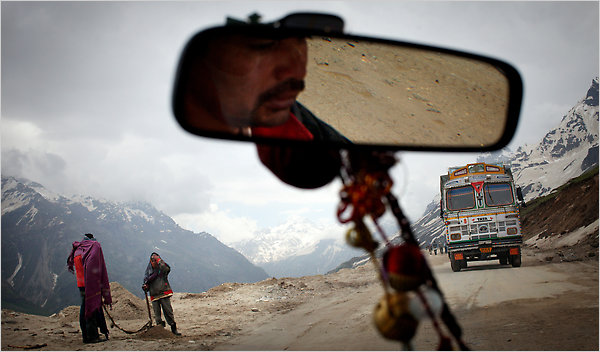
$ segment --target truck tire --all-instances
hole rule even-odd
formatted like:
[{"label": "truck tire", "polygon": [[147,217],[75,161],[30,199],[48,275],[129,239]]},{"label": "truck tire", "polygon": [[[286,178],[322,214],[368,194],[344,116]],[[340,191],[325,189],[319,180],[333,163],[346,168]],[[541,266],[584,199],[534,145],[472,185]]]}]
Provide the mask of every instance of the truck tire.
[{"label": "truck tire", "polygon": [[521,255],[519,254],[517,255],[511,255],[511,260],[510,260],[513,267],[520,267],[521,265]]},{"label": "truck tire", "polygon": [[462,266],[461,263],[463,261],[458,261],[452,258],[450,259],[451,267],[453,272],[458,272],[460,271]]}]

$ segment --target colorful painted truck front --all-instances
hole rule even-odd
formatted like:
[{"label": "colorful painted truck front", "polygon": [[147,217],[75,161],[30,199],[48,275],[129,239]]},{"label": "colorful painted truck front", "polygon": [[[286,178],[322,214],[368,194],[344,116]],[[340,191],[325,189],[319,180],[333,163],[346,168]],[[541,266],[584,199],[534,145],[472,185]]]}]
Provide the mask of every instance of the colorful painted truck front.
[{"label": "colorful painted truck front", "polygon": [[516,187],[510,168],[505,166],[482,163],[476,163],[458,167],[450,168],[447,174],[440,176],[441,206],[441,215],[445,224],[444,229],[452,270],[457,272],[466,267],[468,261],[492,260],[497,259],[503,265],[510,264],[514,267],[519,267],[521,263],[521,253],[522,237],[519,210],[519,206],[523,204],[523,200],[520,188]]}]

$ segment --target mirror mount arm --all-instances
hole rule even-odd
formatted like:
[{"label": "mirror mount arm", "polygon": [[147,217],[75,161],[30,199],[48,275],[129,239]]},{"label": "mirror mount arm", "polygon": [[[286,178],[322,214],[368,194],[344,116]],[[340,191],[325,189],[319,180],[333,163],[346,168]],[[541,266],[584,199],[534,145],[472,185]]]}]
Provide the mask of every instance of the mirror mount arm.
[{"label": "mirror mount arm", "polygon": [[329,14],[303,12],[305,13],[295,13],[288,15],[281,19],[270,23],[260,23],[262,16],[256,13],[249,15],[247,21],[236,19],[228,16],[226,20],[226,26],[261,26],[276,29],[290,30],[317,31],[325,33],[334,33],[343,34],[344,23],[343,19],[338,16]]}]

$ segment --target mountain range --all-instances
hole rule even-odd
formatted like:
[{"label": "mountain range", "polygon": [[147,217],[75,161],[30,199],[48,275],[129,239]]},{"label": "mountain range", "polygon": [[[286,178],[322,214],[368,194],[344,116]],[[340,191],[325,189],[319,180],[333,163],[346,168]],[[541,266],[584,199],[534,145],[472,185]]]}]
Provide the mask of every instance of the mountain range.
[{"label": "mountain range", "polygon": [[[310,275],[323,274],[331,270],[341,263],[351,258],[362,254],[362,252],[349,246],[341,239],[323,238],[328,236],[326,227],[312,223],[309,219],[291,219],[285,224],[257,233],[254,238],[230,244],[255,264],[266,270],[269,275],[276,277],[294,277]],[[335,233],[336,237],[340,238],[339,233]]]},{"label": "mountain range", "polygon": [[514,153],[509,153],[508,155],[516,183],[522,187],[525,200],[529,200],[547,194],[570,179],[578,176],[598,163],[598,93],[598,78],[595,78],[587,92],[586,96],[564,115],[559,125],[547,133],[539,143],[535,145],[521,147]]},{"label": "mountain range", "polygon": [[256,282],[269,277],[264,270],[249,262],[242,254],[220,242],[208,233],[195,233],[181,228],[168,216],[146,203],[119,203],[80,196],[67,197],[53,193],[38,183],[2,175],[2,244],[1,248],[2,308],[6,308],[44,315],[51,314],[69,305],[78,305],[80,301],[74,275],[67,271],[66,260],[71,250],[73,241],[80,241],[85,233],[93,233],[102,246],[110,281],[117,281],[128,290],[143,298],[141,287],[145,270],[152,252],[157,252],[172,268],[169,280],[174,290],[186,292],[202,292],[225,282]]}]

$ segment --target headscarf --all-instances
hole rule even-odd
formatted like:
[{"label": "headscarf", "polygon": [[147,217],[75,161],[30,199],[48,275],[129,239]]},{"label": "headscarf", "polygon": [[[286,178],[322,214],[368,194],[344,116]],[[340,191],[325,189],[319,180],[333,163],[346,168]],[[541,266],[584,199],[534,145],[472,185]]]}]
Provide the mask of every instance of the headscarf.
[{"label": "headscarf", "polygon": [[101,246],[99,242],[92,238],[85,238],[80,242],[74,241],[71,253],[68,258],[67,263],[69,271],[73,272],[74,258],[81,255],[84,268],[85,294],[85,317],[90,318],[93,312],[101,308],[103,302],[108,305],[112,304],[112,299],[110,291],[110,286],[105,263]]},{"label": "headscarf", "polygon": [[158,269],[156,273],[154,271],[154,267],[152,267],[152,256],[157,255],[160,259],[160,255],[158,253],[154,252],[150,255],[150,259],[149,262],[145,271],[144,282],[145,283],[147,283],[153,280],[156,275],[158,274]]}]

